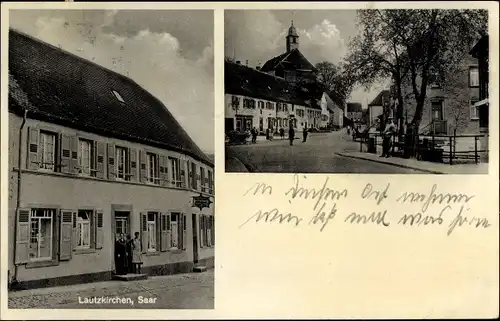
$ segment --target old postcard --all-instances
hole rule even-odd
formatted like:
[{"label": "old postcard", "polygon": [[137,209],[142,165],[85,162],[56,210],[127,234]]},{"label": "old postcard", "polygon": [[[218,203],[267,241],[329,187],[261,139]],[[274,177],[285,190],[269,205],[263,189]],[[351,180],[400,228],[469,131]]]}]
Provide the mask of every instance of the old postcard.
[{"label": "old postcard", "polygon": [[499,314],[498,28],[499,10],[494,2],[360,3],[295,2],[215,3],[85,3],[62,1],[58,3],[9,3],[2,6],[2,187],[1,319],[82,319],[363,318],[493,318]]}]

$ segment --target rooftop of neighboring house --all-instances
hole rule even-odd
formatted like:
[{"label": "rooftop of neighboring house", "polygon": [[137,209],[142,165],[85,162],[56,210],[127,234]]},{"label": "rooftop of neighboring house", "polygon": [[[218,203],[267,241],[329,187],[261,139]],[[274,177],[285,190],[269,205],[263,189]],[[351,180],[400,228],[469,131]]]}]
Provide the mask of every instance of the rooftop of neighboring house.
[{"label": "rooftop of neighboring house", "polygon": [[22,116],[26,109],[28,118],[44,121],[92,133],[139,143],[186,154],[212,167],[213,163],[189,136],[162,102],[129,78],[101,66],[10,28],[9,33],[9,111]]},{"label": "rooftop of neighboring house", "polygon": [[390,98],[390,91],[388,90],[382,90],[373,100],[372,102],[367,105],[370,106],[381,106],[383,105],[383,101],[389,102]]},{"label": "rooftop of neighboring house", "polygon": [[225,94],[239,95],[246,96],[258,99],[263,99],[276,102],[283,102],[306,106],[310,106],[309,100],[311,96],[315,95],[308,88],[289,82],[282,78],[274,76],[240,64],[226,61],[224,74],[225,90]]},{"label": "rooftop of neighboring house", "polygon": [[361,103],[348,102],[347,105],[347,112],[362,112],[362,107]]},{"label": "rooftop of neighboring house", "polygon": [[470,53],[474,58],[478,58],[481,56],[487,56],[489,51],[489,36],[487,35],[483,35],[478,41],[471,50]]},{"label": "rooftop of neighboring house", "polygon": [[281,65],[287,70],[308,70],[315,71],[316,69],[299,50],[300,49],[295,48],[289,52],[286,52],[273,58],[269,60],[262,66],[261,71],[266,72],[272,71],[277,69]]}]

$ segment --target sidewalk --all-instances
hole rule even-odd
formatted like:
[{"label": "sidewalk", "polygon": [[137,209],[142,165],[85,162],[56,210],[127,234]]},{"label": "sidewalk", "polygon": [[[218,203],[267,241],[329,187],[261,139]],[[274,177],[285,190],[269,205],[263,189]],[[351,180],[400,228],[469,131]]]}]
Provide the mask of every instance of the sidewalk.
[{"label": "sidewalk", "polygon": [[375,154],[363,152],[341,152],[343,153],[335,153],[340,156],[364,160],[411,169],[432,174],[488,174],[488,163],[470,164],[462,164],[452,165],[422,161],[414,159],[406,159],[397,157],[383,158],[378,155],[380,154]]},{"label": "sidewalk", "polygon": [[[213,308],[214,271],[211,269],[202,273],[193,273],[150,277],[146,280],[136,281],[111,281],[88,283],[84,284],[17,291],[8,293],[8,305],[10,309],[37,308],[153,308],[200,309]],[[80,299],[93,297],[113,297],[130,298],[135,304],[114,304],[110,303],[94,304],[81,304]],[[154,303],[140,305],[139,296],[157,298]]]},{"label": "sidewalk", "polygon": [[231,172],[249,172],[247,168],[244,165],[238,158],[234,157],[226,157],[225,162],[225,167],[226,171]]}]

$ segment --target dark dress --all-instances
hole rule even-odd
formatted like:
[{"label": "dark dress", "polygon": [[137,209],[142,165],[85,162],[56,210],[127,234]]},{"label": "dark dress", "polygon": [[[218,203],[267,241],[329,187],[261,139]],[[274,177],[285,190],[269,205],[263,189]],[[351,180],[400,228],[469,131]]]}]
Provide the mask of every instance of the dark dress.
[{"label": "dark dress", "polygon": [[295,133],[292,127],[291,129],[290,127],[289,131],[289,135],[290,145],[293,145],[293,142]]},{"label": "dark dress", "polygon": [[133,246],[132,244],[132,240],[130,239],[131,240],[127,240],[126,244],[127,262],[127,272],[130,273],[134,273],[133,268],[132,259],[133,255],[132,250]]},{"label": "dark dress", "polygon": [[116,273],[117,275],[121,275],[126,274],[127,263],[127,259],[126,254],[127,254],[126,245],[125,241],[117,240],[115,243],[115,265]]}]

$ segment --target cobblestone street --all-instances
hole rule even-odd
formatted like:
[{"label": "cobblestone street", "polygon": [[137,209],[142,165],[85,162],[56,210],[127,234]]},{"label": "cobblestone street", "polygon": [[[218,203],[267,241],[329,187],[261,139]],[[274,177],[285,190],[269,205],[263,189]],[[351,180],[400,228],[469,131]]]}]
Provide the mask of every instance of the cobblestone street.
[{"label": "cobblestone street", "polygon": [[[28,290],[9,293],[9,309],[38,308],[75,309],[97,308],[110,309],[124,309],[128,308],[139,309],[214,309],[214,269],[205,272],[151,277],[147,280],[126,282],[122,281],[112,281],[91,283],[69,286]],[[84,303],[84,301],[95,297],[100,298],[117,298],[124,303]],[[140,303],[140,298],[147,299],[152,303]]]}]

